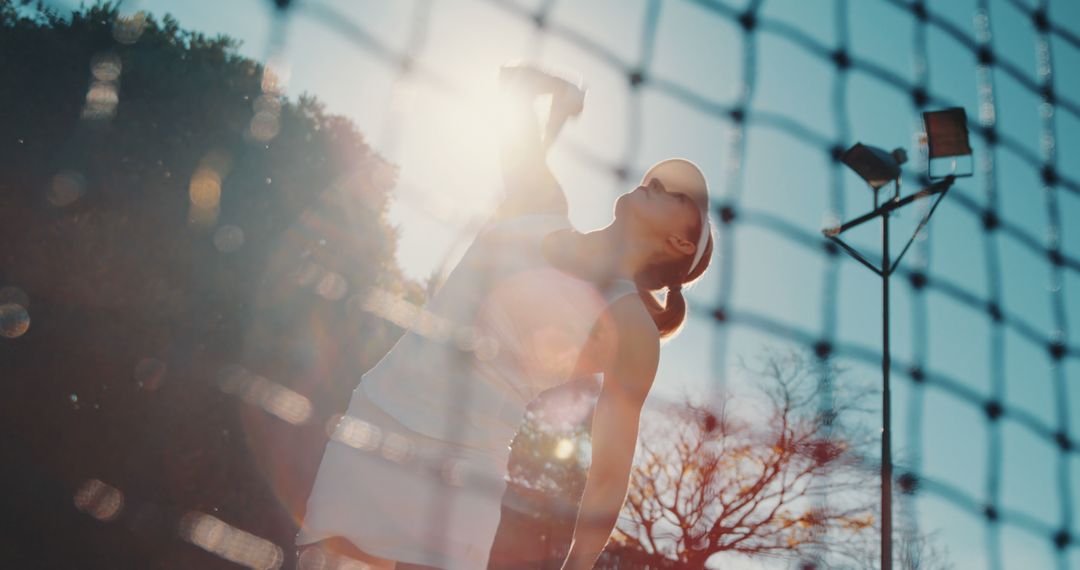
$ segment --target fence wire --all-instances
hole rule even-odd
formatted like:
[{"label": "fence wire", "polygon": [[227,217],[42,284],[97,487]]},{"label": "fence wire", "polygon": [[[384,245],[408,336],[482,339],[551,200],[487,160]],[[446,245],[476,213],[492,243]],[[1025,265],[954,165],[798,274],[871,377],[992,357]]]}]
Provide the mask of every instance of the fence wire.
[{"label": "fence wire", "polygon": [[[900,9],[913,23],[913,81],[851,50],[849,1],[836,0],[830,5],[835,21],[835,42],[829,46],[797,26],[762,15],[764,0],[749,0],[743,8],[714,0],[647,0],[636,59],[628,60],[582,32],[552,20],[557,0],[541,0],[535,8],[509,0],[486,0],[488,4],[532,26],[532,57],[539,57],[546,39],[556,38],[590,55],[624,78],[629,97],[626,142],[618,161],[613,163],[583,146],[563,141],[568,153],[586,166],[613,176],[616,196],[640,175],[645,90],[668,97],[700,115],[726,121],[730,127],[723,164],[724,178],[714,183],[714,219],[719,220],[717,257],[718,293],[708,304],[692,298],[690,318],[712,325],[710,364],[713,378],[724,378],[732,331],[743,328],[808,347],[822,359],[842,358],[876,367],[883,357],[877,345],[838,341],[840,268],[844,258],[834,244],[770,211],[744,206],[747,142],[760,128],[782,132],[815,151],[829,164],[828,196],[831,213],[846,219],[851,212],[844,195],[842,152],[853,142],[847,82],[858,74],[907,97],[915,116],[925,110],[962,105],[931,85],[928,29],[943,33],[976,60],[977,112],[971,128],[975,143],[980,188],[959,183],[947,198],[981,225],[987,295],[930,270],[928,239],[915,242],[916,261],[897,268],[912,295],[910,319],[911,359],[892,357],[892,370],[911,388],[906,403],[897,403],[897,415],[906,414],[908,456],[894,467],[901,516],[914,522],[918,496],[934,496],[985,522],[985,554],[991,568],[1004,569],[1001,528],[1017,527],[1052,544],[1058,567],[1064,569],[1080,541],[1074,511],[1076,490],[1070,464],[1080,451],[1070,424],[1070,389],[1065,364],[1080,360],[1080,345],[1070,336],[1066,313],[1066,276],[1080,274],[1080,259],[1063,250],[1061,194],[1080,196],[1080,181],[1059,170],[1056,113],[1080,118],[1080,102],[1066,97],[1056,89],[1052,38],[1080,51],[1080,35],[1053,19],[1047,1],[1003,0],[1026,18],[1035,36],[1035,75],[999,56],[990,28],[997,15],[988,0],[976,0],[971,35],[923,0],[874,0]],[[755,227],[825,259],[819,326],[809,329],[733,303],[739,227]],[[730,103],[653,74],[658,24],[672,3],[686,2],[733,23],[740,30],[742,75],[735,78],[737,99]],[[265,4],[277,14],[271,20],[269,57],[280,57],[288,43],[288,19],[301,16],[312,19],[395,72],[394,86],[415,80],[452,98],[464,96],[465,89],[443,70],[425,65],[422,58],[430,31],[440,23],[432,17],[432,0],[414,1],[407,40],[400,50],[380,40],[361,21],[328,2],[277,0]],[[834,137],[784,113],[754,110],[759,68],[773,63],[759,60],[758,43],[762,34],[783,39],[833,67],[831,104],[835,123]],[[924,473],[922,448],[926,393],[933,390],[945,395],[957,406],[979,411],[988,430],[986,480],[961,487]],[[928,366],[929,334],[927,293],[932,292],[981,314],[990,332],[985,352],[990,376],[990,396],[983,396],[960,379]],[[1056,493],[1062,508],[1056,525],[1002,506],[1003,427],[1009,421],[1057,448]],[[1046,265],[1053,283],[1047,293],[1054,328],[1048,331],[1003,304],[1002,244],[1009,240]],[[1009,330],[1045,352],[1053,363],[1051,375],[1055,405],[1043,418],[1010,402],[1006,395],[1005,338]],[[1039,174],[1047,221],[1042,237],[1003,216],[996,163],[1005,152]],[[1001,108],[995,96],[1002,73],[1038,99],[1040,142],[1035,151],[997,126],[1001,116],[1015,110]],[[391,151],[400,143],[401,127],[394,113],[387,113],[382,139]],[[910,170],[906,176],[928,184],[923,170]],[[828,393],[820,406],[829,409]],[[964,434],[939,434],[960,439]]]}]

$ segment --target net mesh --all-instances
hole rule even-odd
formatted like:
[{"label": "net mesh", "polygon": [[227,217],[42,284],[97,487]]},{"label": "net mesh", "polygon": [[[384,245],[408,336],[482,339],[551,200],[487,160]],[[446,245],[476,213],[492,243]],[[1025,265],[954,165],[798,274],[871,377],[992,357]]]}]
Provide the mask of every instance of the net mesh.
[{"label": "net mesh", "polygon": [[[914,119],[921,111],[953,106],[968,107],[977,175],[956,185],[947,198],[954,212],[982,228],[978,247],[967,254],[981,257],[985,272],[955,279],[930,263],[934,232],[917,241],[907,263],[897,268],[896,288],[910,299],[892,316],[907,321],[910,354],[892,356],[893,381],[902,395],[893,406],[905,452],[894,469],[901,516],[917,520],[917,509],[927,497],[939,500],[985,524],[984,558],[989,568],[1005,568],[1009,559],[1001,536],[1005,529],[1017,529],[1044,542],[1059,569],[1076,563],[1077,445],[1075,419],[1070,417],[1080,346],[1071,337],[1066,302],[1080,270],[1080,250],[1069,244],[1065,201],[1080,197],[1080,181],[1060,168],[1059,115],[1080,119],[1080,102],[1058,89],[1054,46],[1080,51],[1077,28],[1054,20],[1048,1],[972,0],[969,29],[924,1],[878,0],[894,9],[895,25],[910,29],[913,69],[906,75],[852,50],[852,24],[860,2],[837,0],[821,7],[833,18],[833,37],[826,39],[808,29],[768,15],[764,0],[752,0],[740,5],[710,0],[647,1],[640,5],[637,58],[629,59],[599,40],[552,17],[560,2],[544,0],[527,5],[509,0],[487,0],[487,5],[532,26],[533,57],[540,56],[546,41],[559,39],[624,79],[627,96],[625,145],[615,162],[574,141],[561,141],[567,155],[614,181],[614,191],[621,194],[642,170],[643,142],[652,94],[666,97],[700,118],[726,123],[721,179],[713,182],[717,245],[712,273],[717,279],[714,297],[691,296],[691,322],[709,326],[709,375],[722,383],[738,332],[751,331],[811,348],[821,359],[839,359],[879,367],[883,355],[877,343],[845,340],[839,329],[843,320],[842,267],[852,262],[820,233],[752,200],[746,159],[750,143],[761,132],[781,133],[827,163],[828,174],[812,191],[826,193],[831,216],[844,219],[861,211],[849,203],[840,154],[853,142],[852,109],[862,103],[850,100],[848,84],[868,80],[907,105],[912,131],[922,128]],[[454,99],[465,90],[446,70],[424,65],[423,55],[430,36],[448,24],[435,17],[431,0],[414,1],[403,49],[387,43],[356,18],[327,2],[265,2],[270,18],[268,58],[283,52],[288,44],[287,21],[302,16],[349,41],[354,48],[381,61],[395,75],[392,82],[364,87],[390,89],[401,81],[420,81]],[[736,97],[728,102],[656,73],[659,24],[674,4],[689,5],[738,29],[740,71],[728,77]],[[799,291],[798,303],[817,304],[818,323],[810,326],[739,304],[735,286],[745,250],[738,247],[751,227],[792,246],[793,256],[822,263],[818,299]],[[781,39],[832,71],[817,80],[831,82],[831,133],[785,113],[755,110],[763,68],[774,64],[761,54],[762,38]],[[965,432],[925,434],[929,398],[944,398],[936,413],[952,409],[979,414],[985,431],[984,477],[966,479],[964,484],[926,472],[921,444],[929,435],[963,444]],[[1023,431],[1054,448],[1053,488],[1060,507],[1055,517],[1037,516],[1002,504],[1004,486],[1025,484],[1004,480],[1005,467],[1012,459],[1003,446],[1006,427]],[[978,313],[987,341],[965,358],[986,360],[987,390],[973,388],[967,379],[932,366],[932,313],[945,302]],[[1048,275],[1049,324],[1008,306],[1006,251],[1036,262]],[[1014,338],[1040,350],[1047,363],[1022,381],[1048,383],[1054,405],[1037,411],[1014,403],[1009,395],[1021,379],[1009,377],[1006,344]],[[976,62],[974,76],[957,79],[974,84],[972,100],[957,100],[931,82],[933,38],[949,38],[952,51]],[[997,95],[1004,79],[1019,85],[1036,105],[1038,148],[999,127],[1004,117],[1021,110],[1002,106]],[[1020,18],[1034,39],[1035,66],[1027,68],[999,55],[1001,38],[990,33],[997,18]],[[1044,221],[1039,232],[1011,219],[1005,207],[1012,192],[1043,201]],[[998,182],[1003,159],[1019,165],[1031,175],[1032,188],[1002,188]],[[382,140],[389,152],[402,141],[398,114],[388,112]],[[921,168],[906,175],[927,184]]]}]

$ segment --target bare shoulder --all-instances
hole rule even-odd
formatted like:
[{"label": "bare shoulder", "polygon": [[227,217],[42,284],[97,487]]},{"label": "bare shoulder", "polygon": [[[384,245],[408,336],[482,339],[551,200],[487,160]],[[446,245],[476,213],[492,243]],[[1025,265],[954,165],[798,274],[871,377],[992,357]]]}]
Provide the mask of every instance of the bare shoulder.
[{"label": "bare shoulder", "polygon": [[616,332],[616,344],[615,357],[608,365],[604,372],[605,382],[612,381],[619,384],[628,393],[643,401],[651,387],[658,367],[660,348],[660,336],[659,331],[651,315],[639,298],[635,295],[627,295],[611,304],[609,311]]},{"label": "bare shoulder", "polygon": [[621,333],[630,332],[634,338],[641,340],[655,340],[659,347],[659,331],[651,315],[640,298],[636,295],[625,295],[610,304],[609,310],[613,323]]}]

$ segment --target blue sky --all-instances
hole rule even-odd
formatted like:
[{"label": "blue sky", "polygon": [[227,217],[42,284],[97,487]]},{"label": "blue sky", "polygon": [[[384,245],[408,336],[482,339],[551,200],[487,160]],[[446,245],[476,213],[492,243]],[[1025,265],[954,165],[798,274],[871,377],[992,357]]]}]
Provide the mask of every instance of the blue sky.
[{"label": "blue sky", "polygon": [[[731,235],[731,265],[714,258],[711,271],[687,294],[694,313],[682,334],[664,348],[655,391],[660,398],[742,385],[735,356],[754,357],[761,345],[791,342],[738,320],[721,331],[706,315],[722,298],[735,315],[757,315],[817,338],[831,331],[853,386],[879,386],[880,280],[846,256],[838,261],[835,304],[827,303],[829,262],[816,244],[784,237],[756,221],[763,214],[783,221],[809,236],[817,234],[831,215],[848,219],[870,209],[870,193],[852,172],[832,169],[825,144],[863,142],[889,149],[903,145],[911,156],[904,189],[913,192],[920,163],[914,137],[922,122],[907,93],[856,67],[839,83],[833,63],[792,40],[789,31],[831,51],[839,38],[838,7],[847,7],[848,54],[908,84],[917,80],[917,23],[911,13],[886,0],[766,0],[760,10],[744,157],[733,159],[732,121],[675,97],[660,85],[672,85],[722,109],[739,101],[747,43],[724,7],[740,10],[747,1],[717,1],[718,11],[687,0],[662,1],[646,80],[635,102],[621,68],[642,63],[646,0],[556,1],[549,16],[554,33],[540,32],[508,5],[532,8],[544,2],[434,1],[420,42],[414,34],[414,1],[302,1],[283,23],[284,35],[275,35],[272,2],[257,0],[129,0],[123,9],[173,14],[183,27],[242,39],[241,53],[262,61],[277,53],[290,68],[288,95],[311,92],[335,112],[352,118],[376,149],[401,166],[401,181],[390,215],[403,232],[398,259],[408,274],[419,278],[455,260],[469,240],[467,221],[489,209],[500,194],[495,135],[482,124],[498,64],[512,58],[531,58],[580,74],[591,90],[584,115],[566,128],[549,161],[569,195],[572,220],[582,232],[608,224],[615,196],[634,187],[617,181],[610,167],[628,160],[635,180],[653,161],[684,155],[703,166],[717,201],[732,200],[740,216]],[[1064,525],[1063,501],[1070,501],[1073,518],[1080,510],[1080,455],[1067,456],[1069,497],[1060,493],[1062,460],[1054,442],[1007,415],[999,424],[997,444],[978,400],[992,397],[997,373],[1006,410],[1022,410],[1053,431],[1067,414],[1070,438],[1080,440],[1080,340],[1080,274],[1067,268],[1056,282],[1046,257],[1025,246],[1009,232],[984,233],[978,214],[960,204],[989,205],[983,139],[973,135],[977,174],[958,183],[935,213],[927,239],[917,242],[902,262],[984,303],[997,291],[1004,312],[1043,339],[1058,333],[1075,352],[1057,364],[1016,326],[994,327],[986,312],[967,305],[939,286],[917,295],[902,274],[893,280],[892,317],[893,358],[905,364],[920,360],[927,371],[969,390],[975,401],[932,386],[918,390],[905,374],[893,373],[894,450],[899,458],[917,454],[917,470],[979,502],[987,501],[990,474],[1000,476],[999,509],[1007,515],[998,538],[1003,568],[1051,568],[1060,563],[1048,534]],[[1044,246],[1055,224],[1064,255],[1080,260],[1080,159],[1080,49],[1053,34],[1050,43],[1055,91],[1073,107],[1058,106],[1053,116],[1058,171],[1075,186],[1053,190],[1059,212],[1053,221],[1037,167],[1022,157],[1041,157],[1040,98],[999,67],[994,68],[994,117],[998,131],[1011,142],[992,152],[999,215],[1008,226]],[[936,99],[964,107],[973,126],[981,117],[975,56],[937,24],[926,27],[928,90]],[[922,530],[936,530],[958,568],[988,568],[986,520],[933,492],[923,492],[915,503]],[[1037,31],[1016,5],[1034,5],[1034,0],[989,0],[990,29],[995,57],[1037,83]],[[976,0],[928,1],[936,19],[974,38]],[[436,87],[424,75],[400,82],[396,65],[378,53],[382,48],[397,53],[415,48],[418,66],[450,84]],[[1051,20],[1080,36],[1080,2],[1050,1]],[[894,218],[893,255],[914,226],[919,206]],[[876,252],[876,223],[850,236],[860,249]],[[362,30],[367,42],[343,35],[329,20]],[[1054,300],[1063,301],[1064,321],[1055,319]],[[988,450],[1001,450],[997,468],[989,463]],[[1080,554],[1074,546],[1067,564],[1080,565]],[[1037,532],[1010,523],[1030,519]],[[846,106],[832,105],[838,93],[846,95]],[[1080,524],[1073,520],[1070,531],[1080,540]],[[850,358],[849,347],[872,358]]]}]

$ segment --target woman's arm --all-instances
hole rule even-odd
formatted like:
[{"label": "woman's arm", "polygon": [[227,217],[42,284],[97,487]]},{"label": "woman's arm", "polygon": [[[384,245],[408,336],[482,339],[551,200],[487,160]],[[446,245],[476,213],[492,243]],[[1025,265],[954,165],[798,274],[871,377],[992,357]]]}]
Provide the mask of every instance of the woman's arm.
[{"label": "woman's arm", "polygon": [[[550,93],[554,97],[567,98],[565,94],[576,88],[566,81],[529,66],[514,65],[501,67],[500,84],[508,100],[500,123],[500,159],[506,197],[494,216],[503,219],[525,214],[540,213],[568,214],[568,206],[565,194],[546,163],[546,151],[552,141],[542,137],[533,105],[537,96]],[[549,122],[559,113],[575,111],[567,108],[565,102],[561,101],[553,109]]]},{"label": "woman's arm", "polygon": [[605,371],[603,385],[595,409],[592,426],[592,458],[570,549],[562,570],[590,570],[610,537],[625,500],[637,440],[640,411],[654,379],[659,359],[659,334],[651,317],[636,298],[627,297],[611,306],[620,336],[616,359],[609,371]]}]

